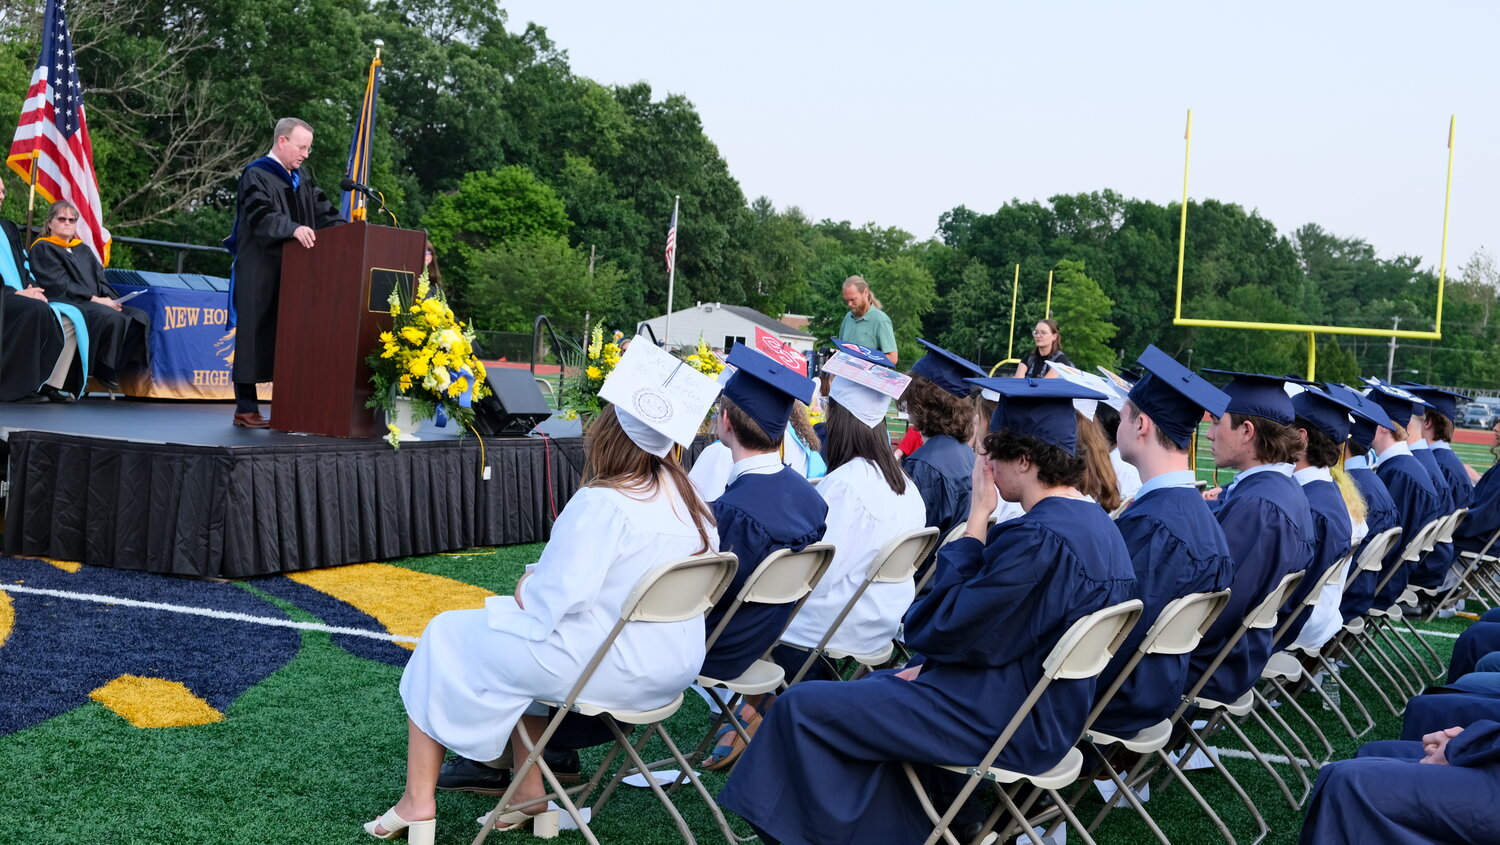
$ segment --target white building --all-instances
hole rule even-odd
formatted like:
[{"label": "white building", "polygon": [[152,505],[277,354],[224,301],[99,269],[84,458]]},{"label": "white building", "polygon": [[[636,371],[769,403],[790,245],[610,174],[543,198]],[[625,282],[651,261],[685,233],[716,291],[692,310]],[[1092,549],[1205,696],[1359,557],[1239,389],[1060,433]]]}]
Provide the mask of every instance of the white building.
[{"label": "white building", "polygon": [[756,327],[773,335],[800,353],[814,349],[815,340],[812,335],[789,326],[751,308],[714,302],[706,303],[701,302],[693,307],[671,313],[670,337],[665,335],[667,318],[663,316],[644,321],[638,328],[638,332],[644,332],[644,326],[649,326],[657,339],[665,343],[668,348],[683,346],[695,346],[701,337],[709,347],[728,351],[736,341],[754,347]]}]

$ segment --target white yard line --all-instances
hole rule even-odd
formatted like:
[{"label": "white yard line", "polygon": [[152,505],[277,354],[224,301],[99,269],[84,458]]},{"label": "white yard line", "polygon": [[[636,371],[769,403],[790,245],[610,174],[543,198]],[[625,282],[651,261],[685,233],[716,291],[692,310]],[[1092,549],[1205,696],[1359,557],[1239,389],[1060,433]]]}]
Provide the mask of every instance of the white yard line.
[{"label": "white yard line", "polygon": [[415,643],[419,641],[416,637],[317,623],[310,623],[203,608],[137,600],[104,595],[0,584],[0,591],[17,594],[38,595],[66,599],[178,613],[262,625],[353,636],[392,642]]}]

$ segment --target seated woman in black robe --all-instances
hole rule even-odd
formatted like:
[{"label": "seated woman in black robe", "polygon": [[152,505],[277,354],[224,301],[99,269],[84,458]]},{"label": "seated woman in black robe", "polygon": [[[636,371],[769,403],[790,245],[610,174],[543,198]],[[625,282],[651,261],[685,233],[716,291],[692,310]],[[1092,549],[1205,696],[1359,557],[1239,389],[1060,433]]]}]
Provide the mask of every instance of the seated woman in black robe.
[{"label": "seated woman in black robe", "polygon": [[146,360],[148,319],[144,311],[118,303],[119,294],[105,281],[103,266],[93,251],[76,238],[79,213],[75,205],[60,200],[49,208],[40,237],[32,244],[31,255],[32,272],[50,300],[74,305],[84,314],[89,334],[89,371],[110,390],[118,390],[118,373],[143,365]]}]

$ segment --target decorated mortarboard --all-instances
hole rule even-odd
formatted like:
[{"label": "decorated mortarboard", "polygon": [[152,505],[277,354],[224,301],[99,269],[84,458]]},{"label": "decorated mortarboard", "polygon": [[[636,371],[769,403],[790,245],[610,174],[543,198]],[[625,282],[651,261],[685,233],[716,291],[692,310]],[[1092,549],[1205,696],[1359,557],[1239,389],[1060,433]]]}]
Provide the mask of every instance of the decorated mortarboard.
[{"label": "decorated mortarboard", "polygon": [[1462,401],[1472,401],[1472,397],[1437,387],[1417,383],[1403,382],[1400,386],[1423,400],[1440,414],[1452,421],[1456,420],[1457,414],[1457,402]]},{"label": "decorated mortarboard", "polygon": [[1298,418],[1302,419],[1329,437],[1335,444],[1342,445],[1348,438],[1351,426],[1350,415],[1352,409],[1347,402],[1313,386],[1308,386],[1291,398]]},{"label": "decorated mortarboard", "polygon": [[1395,426],[1388,413],[1378,404],[1368,397],[1345,385],[1330,382],[1325,384],[1328,393],[1348,406],[1353,419],[1349,434],[1351,440],[1363,451],[1368,451],[1372,446],[1376,427],[1391,429]]},{"label": "decorated mortarboard", "polygon": [[1059,377],[1072,383],[1095,391],[1104,396],[1104,400],[1082,399],[1074,399],[1074,409],[1089,419],[1095,419],[1099,400],[1119,411],[1123,406],[1123,397],[1110,382],[1099,376],[1084,372],[1075,367],[1057,362],[1050,362],[1049,371],[1055,371]]},{"label": "decorated mortarboard", "polygon": [[965,379],[973,377],[983,377],[987,374],[981,367],[966,359],[918,337],[918,343],[930,350],[911,367],[911,373],[925,377],[953,395],[961,397],[968,396],[972,388]]},{"label": "decorated mortarboard", "polygon": [[1404,389],[1390,384],[1377,378],[1368,377],[1363,380],[1370,387],[1367,398],[1379,405],[1389,416],[1393,424],[1403,427],[1408,426],[1413,415],[1419,413],[1425,414],[1426,401]]},{"label": "decorated mortarboard", "polygon": [[1031,436],[1076,456],[1077,422],[1073,399],[1104,400],[1104,394],[1063,379],[1001,378],[977,378],[968,380],[998,396],[997,405],[988,427],[991,432],[1006,430],[1019,435]]},{"label": "decorated mortarboard", "polygon": [[1198,376],[1154,345],[1149,345],[1136,362],[1145,373],[1130,390],[1129,399],[1145,415],[1174,443],[1183,448],[1188,448],[1193,433],[1206,412],[1214,417],[1223,416],[1230,404],[1230,396]]},{"label": "decorated mortarboard", "polygon": [[718,382],[650,342],[631,343],[600,389],[599,396],[614,405],[622,427],[633,442],[643,450],[664,458],[674,443],[689,446],[721,389]]},{"label": "decorated mortarboard", "polygon": [[1262,417],[1283,425],[1290,425],[1295,417],[1295,411],[1284,387],[1287,382],[1299,380],[1289,377],[1211,369],[1206,369],[1201,372],[1229,376],[1232,380],[1222,388],[1229,398],[1226,411],[1230,413]]},{"label": "decorated mortarboard", "polygon": [[849,411],[868,426],[882,425],[892,400],[899,398],[910,381],[910,377],[896,372],[886,354],[834,338],[832,342],[837,352],[824,366],[824,371],[832,375],[829,388],[829,397]]},{"label": "decorated mortarboard", "polygon": [[727,363],[735,368],[735,374],[723,385],[723,395],[751,417],[773,441],[779,441],[787,426],[795,401],[811,402],[814,386],[812,381],[764,353],[737,342],[729,352]]}]

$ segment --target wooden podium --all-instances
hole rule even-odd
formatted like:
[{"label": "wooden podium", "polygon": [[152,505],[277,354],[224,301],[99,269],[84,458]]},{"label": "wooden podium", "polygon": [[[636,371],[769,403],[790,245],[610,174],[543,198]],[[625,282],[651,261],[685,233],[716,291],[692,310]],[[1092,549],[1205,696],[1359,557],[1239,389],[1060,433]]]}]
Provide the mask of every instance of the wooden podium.
[{"label": "wooden podium", "polygon": [[407,285],[408,297],[425,264],[425,232],[354,222],[317,231],[316,245],[310,250],[289,241],[283,249],[271,423],[274,430],[342,437],[370,437],[384,434],[384,428],[376,425],[375,412],[365,406],[372,390],[364,358],[377,346],[379,333],[391,327],[388,297],[394,285]]}]

